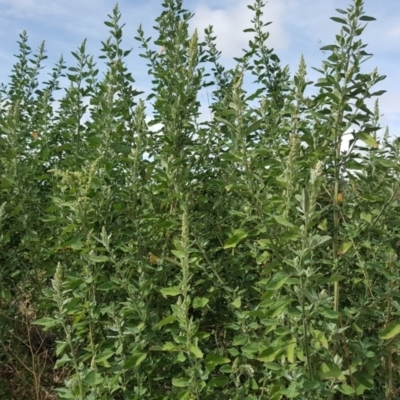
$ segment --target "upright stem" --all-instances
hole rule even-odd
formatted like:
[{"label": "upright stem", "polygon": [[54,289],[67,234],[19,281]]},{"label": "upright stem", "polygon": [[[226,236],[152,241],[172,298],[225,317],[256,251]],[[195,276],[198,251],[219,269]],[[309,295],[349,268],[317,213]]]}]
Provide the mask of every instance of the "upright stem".
[{"label": "upright stem", "polygon": [[308,336],[307,323],[305,305],[305,298],[303,286],[303,278],[301,275],[300,280],[302,292],[301,302],[302,316],[302,320],[305,340],[304,341],[304,347],[306,355],[308,371],[309,379],[311,382],[312,378],[312,369],[308,345]]},{"label": "upright stem", "polygon": [[[334,210],[333,219],[334,226],[333,233],[333,260],[334,266],[337,266],[338,260],[337,256],[338,254],[339,227],[339,220],[338,199],[340,180],[340,155],[341,139],[341,135],[336,133],[335,138],[336,142],[335,157],[335,177],[333,199],[333,206]],[[337,312],[339,311],[339,305],[340,291],[339,282],[335,280],[334,285],[334,311]]]},{"label": "upright stem", "polygon": [[[392,398],[392,384],[393,386],[392,379],[393,376],[392,371],[392,345],[390,344],[387,349],[388,353],[387,354],[387,361],[386,359],[387,367],[387,381],[386,398],[389,400]],[[391,301],[392,299],[391,294],[388,296],[387,313],[387,323],[388,325],[391,321]],[[390,255],[389,265],[390,275],[392,275],[393,265],[392,255],[391,257]],[[391,281],[389,284],[390,289],[392,288],[393,284]]]}]

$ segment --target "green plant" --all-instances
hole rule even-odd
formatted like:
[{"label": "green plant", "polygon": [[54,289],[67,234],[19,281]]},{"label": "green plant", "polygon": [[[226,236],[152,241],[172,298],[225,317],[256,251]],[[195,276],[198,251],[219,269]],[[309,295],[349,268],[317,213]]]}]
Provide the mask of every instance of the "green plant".
[{"label": "green plant", "polygon": [[[384,93],[372,88],[385,77],[363,71],[363,62],[370,57],[360,37],[372,17],[365,15],[362,0],[356,0],[332,19],[342,26],[334,44],[322,47],[329,55],[318,70],[322,77],[315,83],[308,80],[305,58],[300,58],[298,70],[293,75],[269,46],[263,18],[264,1],[257,0],[249,7],[254,13],[248,46],[231,71],[222,66],[212,26],[205,29],[203,41],[197,31],[189,35],[190,14],[179,0],[166,0],[156,24],[158,53],[140,26],[137,36],[143,58],[147,60],[153,87],[146,99],[134,87],[135,80],[127,68],[120,11],[116,6],[106,22],[111,37],[102,43],[103,79],[84,41],[73,54],[77,65],[67,68],[61,57],[47,82],[39,84],[40,63],[46,58],[43,46],[32,56],[26,33],[20,34],[20,51],[8,85],[0,86],[0,270],[2,374],[12,365],[16,370],[11,386],[0,386],[4,398],[32,398],[31,385],[37,399],[53,398],[74,399],[340,399],[394,399],[398,394],[398,309],[399,203],[399,144],[386,133],[379,138],[379,106],[369,109],[369,100]],[[211,119],[200,123],[199,92],[211,88]],[[55,94],[63,77],[69,82],[56,110]],[[15,299],[29,297],[30,317],[23,313]],[[22,338],[41,337],[39,349]],[[343,136],[351,135],[349,150],[342,151]],[[246,80],[253,78],[256,88],[248,94]],[[153,119],[146,124],[149,106],[153,108]],[[13,365],[12,357],[24,361]],[[149,261],[149,252],[158,256]]]}]

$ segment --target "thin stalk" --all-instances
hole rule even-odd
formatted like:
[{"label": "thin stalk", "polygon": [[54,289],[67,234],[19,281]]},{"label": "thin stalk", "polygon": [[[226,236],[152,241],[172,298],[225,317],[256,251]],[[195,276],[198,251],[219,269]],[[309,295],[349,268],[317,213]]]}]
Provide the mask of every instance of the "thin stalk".
[{"label": "thin stalk", "polygon": [[79,395],[82,400],[84,399],[84,394],[83,385],[81,377],[79,373],[79,364],[78,359],[73,343],[71,336],[71,331],[70,326],[67,325],[64,318],[64,300],[62,290],[62,283],[63,275],[62,268],[60,263],[58,263],[55,276],[53,285],[55,292],[55,300],[57,304],[59,312],[58,318],[60,322],[66,336],[66,341],[69,347],[71,354],[72,358],[72,362],[75,370],[78,382]]},{"label": "thin stalk", "polygon": [[[341,135],[336,138],[335,161],[335,178],[333,200],[333,221],[334,225],[333,232],[333,241],[332,245],[333,253],[333,262],[336,267],[338,260],[337,256],[338,252],[339,228],[340,221],[339,219],[338,200],[340,177],[340,169],[339,164],[341,141]],[[339,311],[339,305],[340,291],[339,282],[335,280],[334,285],[334,311],[337,312]]]},{"label": "thin stalk", "polygon": [[[386,398],[389,400],[392,398],[393,388],[392,390],[393,385],[392,354],[392,345],[390,344],[387,349],[386,370],[387,368],[387,381]],[[392,298],[390,294],[388,297],[387,312],[388,316],[387,317],[387,326],[391,321]],[[390,274],[392,274],[393,266],[392,254],[389,261],[389,268]],[[391,281],[389,284],[390,289],[392,289],[393,284]]]},{"label": "thin stalk", "polygon": [[306,355],[308,371],[308,376],[310,381],[311,381],[313,376],[312,371],[311,361],[309,353],[308,340],[308,334],[307,323],[305,305],[305,297],[303,287],[303,278],[304,277],[300,276],[300,280],[302,292],[301,301],[302,316],[302,320],[304,335],[304,346]]}]

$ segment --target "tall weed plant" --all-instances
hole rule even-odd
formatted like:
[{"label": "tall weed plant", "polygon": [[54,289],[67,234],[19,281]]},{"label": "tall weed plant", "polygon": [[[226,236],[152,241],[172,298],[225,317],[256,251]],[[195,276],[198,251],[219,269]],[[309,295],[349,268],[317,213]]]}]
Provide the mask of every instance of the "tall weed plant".
[{"label": "tall weed plant", "polygon": [[[363,67],[370,55],[361,37],[372,17],[365,15],[363,0],[355,0],[332,18],[340,27],[333,44],[321,48],[328,57],[317,70],[320,78],[314,83],[307,78],[306,60],[300,56],[298,70],[292,74],[268,44],[269,32],[263,17],[264,1],[255,0],[249,34],[249,43],[233,69],[223,67],[212,25],[201,35],[189,31],[190,14],[179,0],[166,0],[155,27],[158,36],[153,42],[140,26],[136,36],[153,85],[150,94],[139,93],[125,61],[131,50],[123,48],[121,14],[117,5],[105,23],[111,32],[101,49],[106,72],[102,76],[84,41],[73,54],[76,64],[68,68],[61,57],[46,82],[38,82],[45,55],[44,45],[32,53],[26,32],[20,34],[19,53],[8,84],[0,87],[0,191],[1,397],[5,399],[238,399],[394,399],[399,397],[399,259],[400,251],[399,184],[400,146],[387,132],[380,136],[378,101],[371,109],[371,101],[384,93],[373,89],[384,77]],[[210,91],[210,119],[200,123],[200,92],[206,88]],[[253,83],[254,91],[246,91],[244,82]],[[350,137],[348,150],[342,150],[345,137]]]}]

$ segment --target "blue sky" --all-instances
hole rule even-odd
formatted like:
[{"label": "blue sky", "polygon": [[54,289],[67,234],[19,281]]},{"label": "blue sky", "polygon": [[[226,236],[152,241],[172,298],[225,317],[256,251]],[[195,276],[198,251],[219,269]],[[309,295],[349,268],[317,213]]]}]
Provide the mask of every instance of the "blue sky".
[{"label": "blue sky", "polygon": [[[0,0],[0,82],[7,82],[14,60],[13,54],[18,52],[17,42],[19,33],[26,29],[28,33],[30,45],[34,51],[45,39],[48,58],[45,63],[47,67],[43,72],[43,79],[63,53],[69,67],[75,64],[70,54],[87,38],[87,51],[95,56],[100,54],[101,42],[108,38],[108,28],[103,24],[115,5],[115,0]],[[337,14],[335,8],[346,9],[352,0],[270,0],[265,9],[265,19],[274,23],[268,27],[271,34],[269,43],[276,51],[284,65],[289,64],[292,72],[296,71],[300,55],[304,55],[308,67],[309,77],[313,80],[318,77],[311,67],[319,67],[324,56],[318,48],[333,43],[335,34],[339,32],[340,26],[328,18]],[[371,72],[376,66],[380,74],[387,75],[387,79],[381,83],[377,89],[384,89],[388,92],[380,99],[380,110],[383,115],[381,122],[383,126],[389,126],[392,136],[400,136],[400,2],[396,0],[364,0],[366,14],[375,17],[377,21],[370,23],[363,37],[364,42],[369,44],[367,50],[375,56],[364,65],[364,72]],[[250,27],[251,11],[247,9],[247,4],[253,4],[253,0],[185,0],[183,6],[196,14],[191,23],[193,29],[197,27],[200,34],[207,25],[212,24],[218,37],[218,47],[223,53],[223,63],[228,66],[233,66],[232,57],[242,55],[241,49],[245,47],[250,35],[242,32],[245,28]],[[154,36],[153,27],[155,18],[162,12],[161,0],[119,0],[119,7],[122,13],[122,22],[127,24],[124,30],[124,48],[134,48],[127,62],[139,88],[148,91],[150,87],[150,80],[147,75],[146,61],[138,56],[138,43],[133,39],[140,22],[147,36]]]}]

